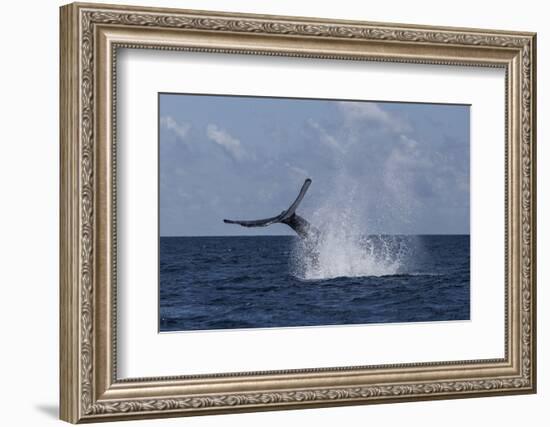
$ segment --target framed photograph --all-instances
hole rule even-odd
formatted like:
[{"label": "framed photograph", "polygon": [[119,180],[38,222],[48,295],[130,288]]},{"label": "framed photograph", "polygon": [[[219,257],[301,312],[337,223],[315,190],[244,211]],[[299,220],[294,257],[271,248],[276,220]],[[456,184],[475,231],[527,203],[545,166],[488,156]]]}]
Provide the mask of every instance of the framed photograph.
[{"label": "framed photograph", "polygon": [[421,26],[89,4],[72,4],[61,7],[61,211],[60,356],[61,418],[71,423],[529,393],[536,392],[536,312],[535,33]]}]

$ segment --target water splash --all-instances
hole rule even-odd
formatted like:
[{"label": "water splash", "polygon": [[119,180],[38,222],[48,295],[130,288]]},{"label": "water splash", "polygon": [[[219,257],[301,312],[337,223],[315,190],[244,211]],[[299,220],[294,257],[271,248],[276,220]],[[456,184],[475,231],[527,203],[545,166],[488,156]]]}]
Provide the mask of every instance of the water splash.
[{"label": "water splash", "polygon": [[404,260],[411,254],[407,238],[403,236],[377,235],[368,235],[365,217],[365,203],[357,203],[356,187],[347,185],[345,193],[341,192],[336,193],[335,197],[315,212],[312,218],[320,231],[320,236],[314,241],[297,241],[293,256],[295,276],[305,280],[316,280],[331,279],[339,277],[357,277],[393,275],[403,273]]},{"label": "water splash", "polygon": [[407,241],[398,236],[354,236],[347,234],[341,234],[331,231],[323,233],[316,245],[312,247],[303,242],[297,242],[294,254],[296,276],[306,280],[318,280],[331,279],[339,277],[357,277],[394,275],[403,273],[401,268],[408,251]]}]

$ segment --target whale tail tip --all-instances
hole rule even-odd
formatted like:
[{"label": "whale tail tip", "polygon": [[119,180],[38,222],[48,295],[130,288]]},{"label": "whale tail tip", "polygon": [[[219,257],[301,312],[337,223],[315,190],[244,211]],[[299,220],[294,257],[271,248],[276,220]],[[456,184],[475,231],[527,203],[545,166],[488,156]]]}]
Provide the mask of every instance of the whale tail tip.
[{"label": "whale tail tip", "polygon": [[223,222],[227,224],[236,224],[245,227],[264,227],[276,223],[285,223],[290,226],[289,221],[295,214],[296,209],[298,208],[312,182],[311,178],[307,178],[304,182],[300,191],[295,201],[291,204],[289,208],[278,215],[274,217],[255,220],[239,220],[223,219]]}]

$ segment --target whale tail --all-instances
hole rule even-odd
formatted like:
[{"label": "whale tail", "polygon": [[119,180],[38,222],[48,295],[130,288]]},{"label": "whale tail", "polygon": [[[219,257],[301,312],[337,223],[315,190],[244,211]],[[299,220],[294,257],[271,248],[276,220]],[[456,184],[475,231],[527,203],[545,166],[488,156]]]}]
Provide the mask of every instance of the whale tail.
[{"label": "whale tail", "polygon": [[318,230],[302,217],[296,214],[296,210],[303,199],[312,181],[311,179],[307,178],[304,183],[296,199],[287,210],[282,211],[279,215],[265,219],[251,220],[237,220],[223,219],[224,223],[240,225],[244,227],[265,227],[277,223],[282,223],[287,225],[293,229],[301,238],[309,238],[313,235],[318,236]]}]

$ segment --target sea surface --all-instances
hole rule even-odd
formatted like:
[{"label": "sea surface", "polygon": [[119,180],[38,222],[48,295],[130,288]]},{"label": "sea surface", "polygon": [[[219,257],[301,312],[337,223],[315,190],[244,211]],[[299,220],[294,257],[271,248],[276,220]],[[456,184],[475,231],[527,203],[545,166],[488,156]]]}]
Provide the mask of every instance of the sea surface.
[{"label": "sea surface", "polygon": [[164,237],[160,238],[160,312],[159,327],[161,332],[178,331],[383,323],[464,320],[470,319],[470,235],[419,235],[415,236],[368,236],[347,245],[340,242],[329,242],[313,256],[302,247],[297,237],[289,236]]}]

